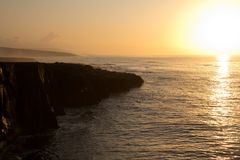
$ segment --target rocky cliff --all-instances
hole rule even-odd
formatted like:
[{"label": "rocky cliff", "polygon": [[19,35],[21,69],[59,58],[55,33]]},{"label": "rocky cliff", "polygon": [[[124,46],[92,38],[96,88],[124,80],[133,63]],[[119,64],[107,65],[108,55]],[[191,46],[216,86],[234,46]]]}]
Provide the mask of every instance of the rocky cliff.
[{"label": "rocky cliff", "polygon": [[[136,75],[127,73],[112,72],[94,68],[88,65],[68,64],[61,63],[49,64],[31,62],[29,63],[0,63],[0,142],[13,139],[16,135],[20,134],[41,132],[50,129],[58,128],[56,117],[56,115],[64,114],[64,108],[69,107],[81,107],[96,104],[113,93],[117,93],[127,91],[132,88],[141,86],[143,82],[142,78]],[[5,144],[0,143],[0,147]]]}]

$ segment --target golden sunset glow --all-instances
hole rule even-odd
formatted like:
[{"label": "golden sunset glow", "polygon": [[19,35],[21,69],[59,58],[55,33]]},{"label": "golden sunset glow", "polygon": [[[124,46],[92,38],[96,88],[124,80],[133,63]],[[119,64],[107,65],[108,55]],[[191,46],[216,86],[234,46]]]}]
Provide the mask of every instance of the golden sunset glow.
[{"label": "golden sunset glow", "polygon": [[201,48],[207,51],[214,52],[219,54],[226,53],[226,52],[231,53],[236,51],[239,49],[240,25],[240,8],[235,3],[231,3],[228,1],[221,1],[218,3],[209,5],[209,6],[202,9],[195,25],[195,29],[193,34],[194,38],[194,40],[197,44]]},{"label": "golden sunset glow", "polygon": [[0,160],[17,159],[21,160],[52,159],[62,160],[109,159],[131,159],[135,160],[182,159],[208,159],[225,160],[240,159],[240,0],[0,0]]},{"label": "golden sunset glow", "polygon": [[25,0],[24,2],[20,1],[5,1],[1,2],[0,9],[1,28],[0,33],[0,46],[16,47],[21,48],[46,49],[61,51],[70,51],[78,54],[120,56],[150,56],[193,55],[220,54],[227,53],[232,54],[240,51],[240,1],[236,0],[191,0],[168,0],[164,1],[156,0],[116,0],[112,1],[106,0],[84,0],[78,1],[72,0],[68,1],[64,0],[49,0],[37,1]]}]

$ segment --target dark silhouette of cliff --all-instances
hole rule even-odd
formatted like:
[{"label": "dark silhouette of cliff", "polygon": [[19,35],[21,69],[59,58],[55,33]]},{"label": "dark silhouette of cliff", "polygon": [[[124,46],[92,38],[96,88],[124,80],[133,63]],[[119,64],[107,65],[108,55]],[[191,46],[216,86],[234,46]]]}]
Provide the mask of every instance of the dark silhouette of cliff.
[{"label": "dark silhouette of cliff", "polygon": [[54,129],[58,127],[56,116],[59,115],[64,114],[64,108],[69,107],[84,107],[98,103],[103,99],[114,93],[124,92],[135,87],[140,87],[143,83],[142,78],[134,74],[126,73],[112,72],[94,68],[88,65],[68,64],[61,63],[49,64],[30,62],[24,63],[0,63],[0,143],[0,147],[6,142],[10,141],[20,134],[29,134],[46,131],[50,129]]}]

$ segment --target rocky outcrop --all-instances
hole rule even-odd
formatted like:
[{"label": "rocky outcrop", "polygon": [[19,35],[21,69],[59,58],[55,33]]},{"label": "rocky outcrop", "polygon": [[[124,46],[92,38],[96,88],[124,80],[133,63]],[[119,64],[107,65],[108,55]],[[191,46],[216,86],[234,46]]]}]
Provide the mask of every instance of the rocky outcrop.
[{"label": "rocky outcrop", "polygon": [[57,128],[56,115],[64,114],[64,108],[69,107],[78,107],[87,106],[99,103],[102,99],[107,97],[113,93],[117,93],[127,91],[132,88],[141,86],[143,82],[142,78],[136,75],[127,73],[112,72],[94,68],[88,65],[68,64],[61,63],[49,64],[37,63],[34,62],[30,63],[0,63],[0,137],[0,141],[8,139],[11,139],[20,133],[33,133],[40,132],[45,130]]},{"label": "rocky outcrop", "polygon": [[99,103],[102,99],[107,97],[113,93],[117,93],[127,91],[132,88],[142,86],[143,80],[139,76],[132,74],[126,73],[112,72],[94,68],[92,66],[86,65],[67,64],[61,63],[57,63],[55,64],[46,64],[46,68],[49,76],[50,82],[51,94],[50,98],[54,107],[56,114],[60,114],[64,113],[64,108],[69,107],[77,107],[93,105]]}]

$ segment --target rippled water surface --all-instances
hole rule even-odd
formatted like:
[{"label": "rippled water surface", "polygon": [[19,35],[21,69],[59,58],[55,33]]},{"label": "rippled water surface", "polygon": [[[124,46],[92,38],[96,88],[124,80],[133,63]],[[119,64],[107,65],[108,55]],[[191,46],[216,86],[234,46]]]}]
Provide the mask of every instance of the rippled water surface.
[{"label": "rippled water surface", "polygon": [[98,105],[87,108],[73,109],[67,110],[67,115],[58,118],[61,128],[57,130],[50,142],[45,151],[53,155],[53,159],[69,160],[108,159],[128,159],[137,160],[162,159],[240,159],[240,85],[239,68],[240,63],[236,60],[235,61],[195,59],[173,58],[169,59],[139,58],[87,58],[71,59],[64,59],[65,62],[83,62],[111,70],[124,71],[135,73],[143,77],[145,83],[141,88],[132,90],[130,92],[113,96],[103,101]]}]

